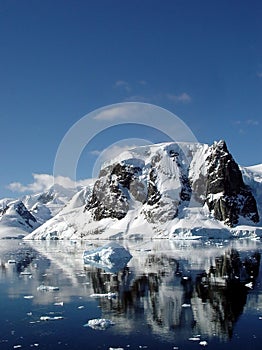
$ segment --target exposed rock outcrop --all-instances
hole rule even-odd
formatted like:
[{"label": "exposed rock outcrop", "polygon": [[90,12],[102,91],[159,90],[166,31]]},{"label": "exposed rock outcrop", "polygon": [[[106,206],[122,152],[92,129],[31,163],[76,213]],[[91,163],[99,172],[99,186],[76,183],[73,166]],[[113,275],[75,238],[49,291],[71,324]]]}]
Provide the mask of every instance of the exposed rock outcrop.
[{"label": "exposed rock outcrop", "polygon": [[244,184],[241,171],[231,155],[228,151],[225,141],[215,142],[211,147],[211,152],[207,159],[206,199],[206,202],[210,211],[213,212],[215,218],[221,221],[223,221],[230,226],[237,224],[240,216],[249,219],[255,223],[259,221],[259,217],[255,200],[249,188]]}]

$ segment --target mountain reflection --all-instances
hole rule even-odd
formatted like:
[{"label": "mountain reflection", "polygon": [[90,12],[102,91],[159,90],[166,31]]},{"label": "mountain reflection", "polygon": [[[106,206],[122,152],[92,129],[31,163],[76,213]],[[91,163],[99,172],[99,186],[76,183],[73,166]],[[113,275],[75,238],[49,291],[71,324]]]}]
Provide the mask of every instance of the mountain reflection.
[{"label": "mountain reflection", "polygon": [[[250,288],[256,286],[256,279],[259,273],[260,259],[260,253],[256,250],[260,243],[247,243],[246,247],[243,242],[236,242],[208,245],[201,243],[193,243],[186,246],[178,242],[147,242],[146,249],[142,249],[137,243],[127,243],[126,247],[133,257],[125,268],[114,274],[93,266],[83,265],[83,252],[86,248],[84,243],[73,244],[69,242],[34,242],[11,249],[0,247],[1,266],[0,279],[17,278],[17,283],[13,282],[8,296],[17,295],[19,290],[24,291],[23,283],[27,284],[27,293],[34,295],[33,304],[51,304],[58,300],[69,303],[72,298],[76,296],[90,300],[91,294],[102,295],[109,293],[116,293],[114,298],[101,297],[97,300],[103,317],[112,319],[116,324],[112,331],[126,333],[134,332],[141,325],[146,324],[151,332],[162,337],[189,337],[193,334],[200,334],[209,337],[217,336],[222,340],[230,339],[233,334],[234,326],[244,309]],[[42,284],[59,286],[60,290],[56,293],[45,293],[37,291],[37,287]],[[32,275],[30,281],[20,277],[22,271],[29,271]],[[16,259],[16,264],[9,264],[7,259]],[[252,298],[257,298],[257,294],[253,293],[249,295],[252,305]],[[92,245],[97,246],[97,242]]]},{"label": "mountain reflection", "polygon": [[149,255],[145,261],[144,271],[149,267],[157,272],[150,272],[137,275],[133,273],[132,269],[127,267],[116,274],[107,274],[102,270],[85,266],[85,270],[90,277],[95,294],[102,294],[113,292],[118,295],[114,300],[104,298],[99,301],[103,312],[109,314],[113,312],[114,317],[125,317],[128,322],[135,321],[137,315],[144,314],[149,325],[157,332],[165,331],[175,331],[185,327],[195,333],[204,334],[211,336],[215,335],[223,339],[228,339],[232,337],[234,325],[241,314],[246,303],[249,288],[245,286],[250,282],[254,283],[259,272],[260,256],[258,252],[249,255],[241,260],[239,252],[233,249],[215,258],[215,266],[211,265],[207,271],[187,270],[183,272],[183,263],[164,255]]}]

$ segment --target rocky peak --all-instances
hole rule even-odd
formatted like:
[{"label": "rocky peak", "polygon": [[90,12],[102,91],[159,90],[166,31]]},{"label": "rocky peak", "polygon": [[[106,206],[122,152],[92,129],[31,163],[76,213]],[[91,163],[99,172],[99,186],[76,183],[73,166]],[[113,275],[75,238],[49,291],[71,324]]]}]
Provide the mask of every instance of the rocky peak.
[{"label": "rocky peak", "polygon": [[210,148],[210,154],[207,158],[206,163],[207,168],[206,189],[206,200],[209,210],[213,212],[216,219],[223,221],[230,226],[237,224],[239,220],[239,216],[242,216],[256,223],[259,219],[255,198],[253,196],[249,188],[244,183],[241,172],[237,164],[228,150],[225,141],[220,141],[214,143]]},{"label": "rocky peak", "polygon": [[29,222],[32,221],[34,223],[38,222],[37,221],[33,215],[29,212],[25,206],[22,201],[19,201],[14,204],[14,209],[21,218],[23,218],[26,223],[29,227],[33,228],[33,225]]}]

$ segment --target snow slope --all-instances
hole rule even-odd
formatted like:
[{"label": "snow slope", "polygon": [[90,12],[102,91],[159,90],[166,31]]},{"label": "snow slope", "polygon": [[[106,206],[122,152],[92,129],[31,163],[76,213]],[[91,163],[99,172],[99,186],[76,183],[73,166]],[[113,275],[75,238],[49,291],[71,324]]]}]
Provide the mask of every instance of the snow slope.
[{"label": "snow slope", "polygon": [[16,200],[8,198],[0,200],[0,238],[20,238],[28,234],[58,213],[72,197],[75,193],[77,189],[68,189],[56,184],[51,187],[48,191],[41,193],[23,196],[22,198]]}]

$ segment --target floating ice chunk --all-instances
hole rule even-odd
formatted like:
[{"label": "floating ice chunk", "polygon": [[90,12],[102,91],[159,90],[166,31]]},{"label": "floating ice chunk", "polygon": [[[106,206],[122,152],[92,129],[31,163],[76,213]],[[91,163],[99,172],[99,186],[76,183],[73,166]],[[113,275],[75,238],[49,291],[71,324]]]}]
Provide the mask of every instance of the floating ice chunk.
[{"label": "floating ice chunk", "polygon": [[199,345],[203,346],[207,346],[208,345],[207,341],[201,341],[200,340]]},{"label": "floating ice chunk", "polygon": [[187,340],[194,341],[200,341],[200,338],[198,337],[191,337]]},{"label": "floating ice chunk", "polygon": [[26,271],[22,271],[20,274],[20,275],[25,276],[30,276],[33,274],[30,272]]},{"label": "floating ice chunk", "polygon": [[107,297],[109,299],[116,298],[117,294],[117,293],[110,292],[108,293],[95,293],[90,295],[90,297],[97,298],[105,298]]},{"label": "floating ice chunk", "polygon": [[40,285],[37,289],[37,290],[42,291],[58,291],[59,289],[60,288],[56,286]]},{"label": "floating ice chunk", "polygon": [[182,307],[185,308],[190,308],[191,306],[191,304],[187,304],[186,303],[182,304]]},{"label": "floating ice chunk", "polygon": [[250,283],[245,284],[246,287],[252,289],[253,287],[253,282],[248,282]]},{"label": "floating ice chunk", "polygon": [[55,302],[54,305],[57,306],[63,306],[64,305],[63,301],[61,302]]},{"label": "floating ice chunk", "polygon": [[8,259],[8,264],[16,264],[16,261],[12,259],[10,259],[9,261]]},{"label": "floating ice chunk", "polygon": [[82,305],[77,307],[79,308],[77,309],[84,309],[84,306]]},{"label": "floating ice chunk", "polygon": [[32,299],[35,297],[32,295],[26,295],[25,294],[24,299]]},{"label": "floating ice chunk", "polygon": [[113,348],[115,347],[110,347],[109,350],[123,350],[125,349],[121,347]]},{"label": "floating ice chunk", "polygon": [[61,316],[41,316],[40,319],[42,321],[49,321],[60,320],[64,318]]},{"label": "floating ice chunk", "polygon": [[128,250],[127,250],[122,246],[115,242],[111,242],[96,249],[85,251],[83,255],[84,263],[89,264],[102,268],[107,271],[115,273],[124,268],[128,262],[132,257]]},{"label": "floating ice chunk", "polygon": [[108,319],[90,319],[87,324],[83,325],[86,327],[89,327],[96,330],[104,330],[110,327],[111,326],[115,323]]},{"label": "floating ice chunk", "polygon": [[14,345],[13,347],[14,349],[21,348],[23,346],[19,344],[20,345]]}]

